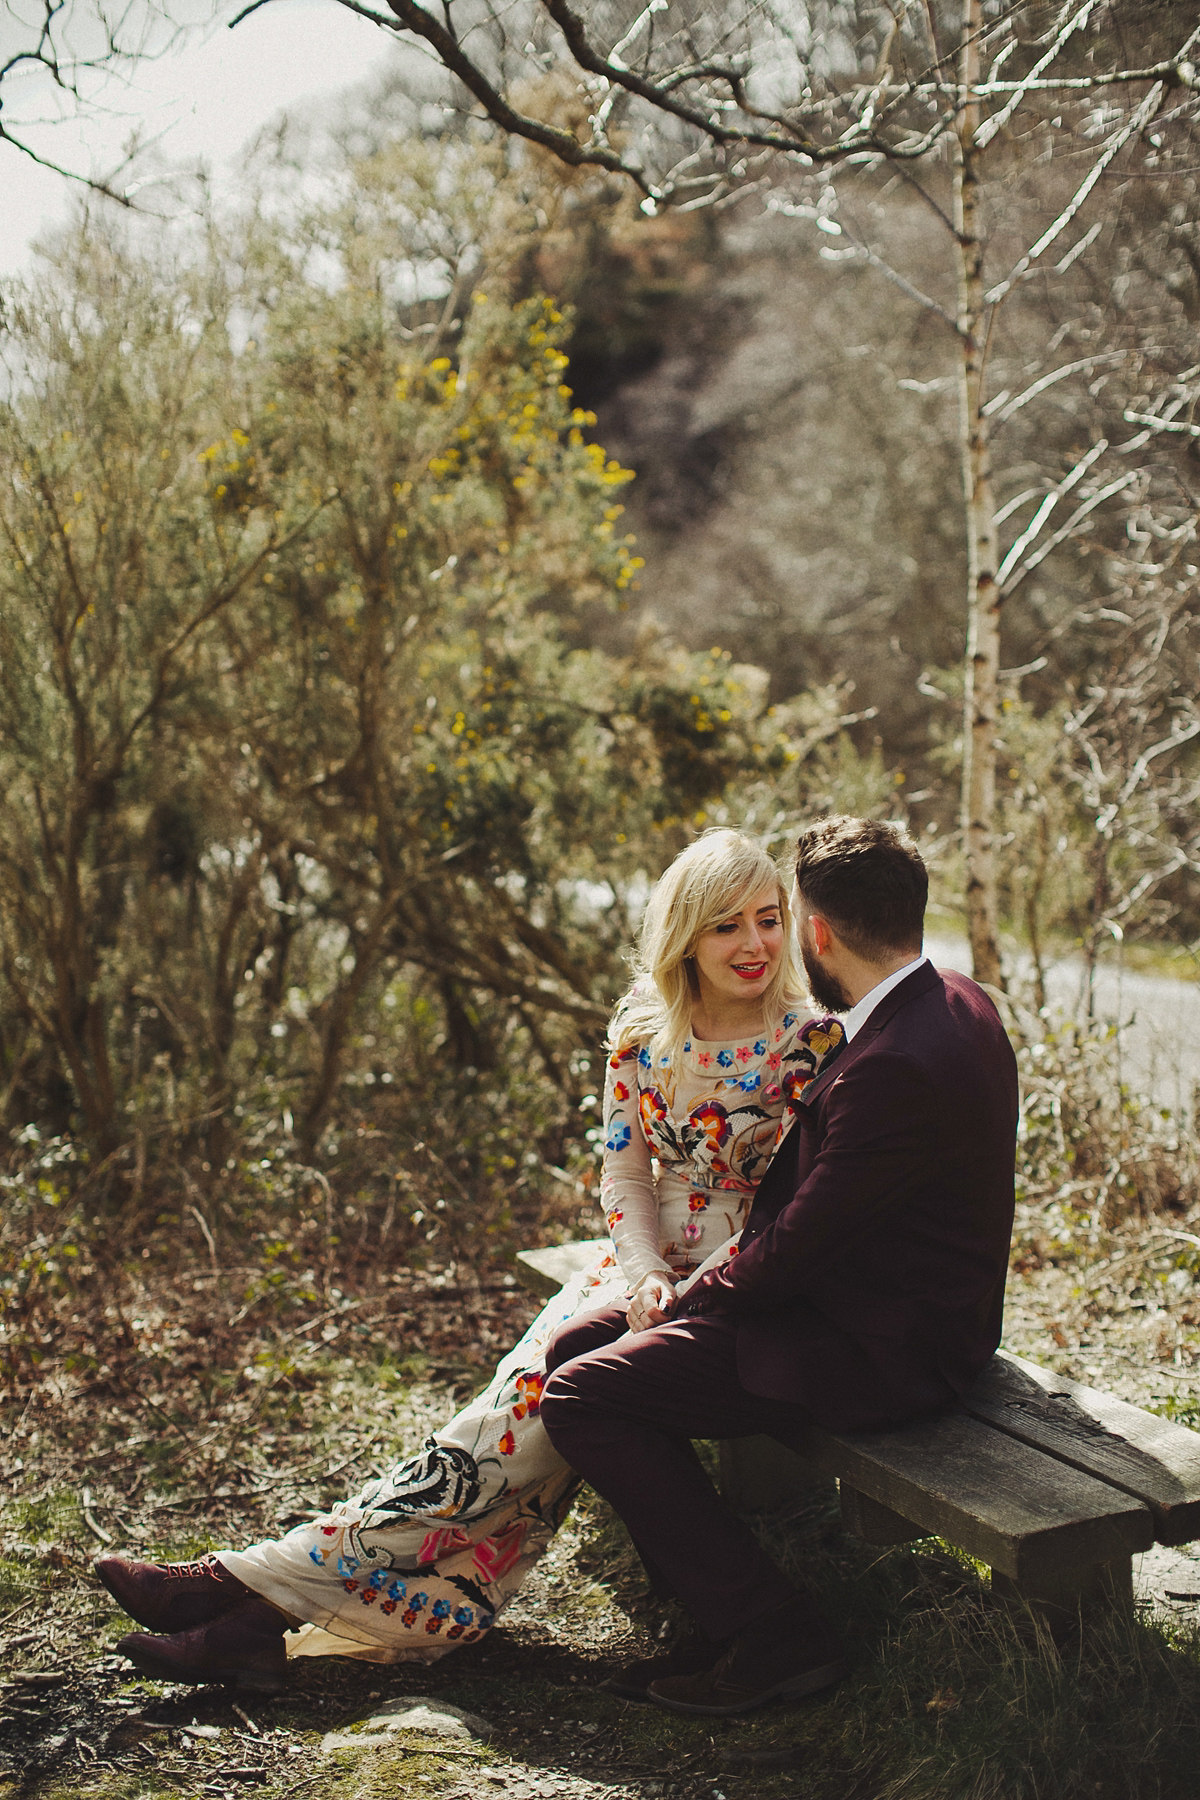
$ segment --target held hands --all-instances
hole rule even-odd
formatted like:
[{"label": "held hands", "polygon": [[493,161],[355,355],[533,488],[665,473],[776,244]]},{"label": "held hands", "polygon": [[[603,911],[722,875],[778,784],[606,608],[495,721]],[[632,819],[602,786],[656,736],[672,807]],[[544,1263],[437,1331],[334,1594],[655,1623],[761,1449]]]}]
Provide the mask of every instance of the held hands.
[{"label": "held hands", "polygon": [[647,1330],[666,1322],[676,1308],[676,1293],[674,1284],[664,1272],[655,1272],[645,1276],[629,1300],[627,1319],[629,1329],[634,1332]]}]

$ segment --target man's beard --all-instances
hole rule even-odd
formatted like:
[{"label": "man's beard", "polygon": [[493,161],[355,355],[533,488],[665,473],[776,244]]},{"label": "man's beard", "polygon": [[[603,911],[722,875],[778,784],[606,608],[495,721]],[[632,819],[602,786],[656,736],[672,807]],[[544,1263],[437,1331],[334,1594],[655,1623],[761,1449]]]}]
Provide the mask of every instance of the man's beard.
[{"label": "man's beard", "polygon": [[818,956],[802,939],[800,945],[801,955],[812,996],[818,1005],[833,1013],[843,1013],[849,1011],[854,1003],[851,997],[838,979],[824,969]]}]

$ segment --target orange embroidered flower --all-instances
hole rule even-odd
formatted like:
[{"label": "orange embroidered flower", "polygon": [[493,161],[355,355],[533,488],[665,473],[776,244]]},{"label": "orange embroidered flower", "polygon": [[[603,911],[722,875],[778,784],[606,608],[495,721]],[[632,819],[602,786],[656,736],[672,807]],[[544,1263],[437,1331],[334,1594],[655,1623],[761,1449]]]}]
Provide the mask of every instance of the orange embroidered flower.
[{"label": "orange embroidered flower", "polygon": [[501,1454],[508,1456],[513,1454],[515,1449],[515,1437],[511,1430],[505,1433],[499,1442],[498,1448]]},{"label": "orange embroidered flower", "polygon": [[668,1116],[668,1109],[664,1098],[660,1092],[653,1088],[647,1088],[639,1095],[639,1110],[644,1132],[649,1138],[656,1123]]},{"label": "orange embroidered flower", "polygon": [[623,1102],[629,1098],[630,1091],[627,1085],[622,1081],[620,1081],[615,1084],[613,1091],[613,1097],[615,1102]]},{"label": "orange embroidered flower", "polygon": [[709,1150],[714,1152],[725,1143],[730,1134],[727,1110],[715,1100],[710,1100],[695,1108],[690,1115],[691,1122],[701,1130],[704,1135]]},{"label": "orange embroidered flower", "polygon": [[518,1402],[513,1408],[513,1414],[517,1419],[538,1414],[541,1395],[546,1378],[535,1371],[516,1377],[516,1384],[520,1398]]}]

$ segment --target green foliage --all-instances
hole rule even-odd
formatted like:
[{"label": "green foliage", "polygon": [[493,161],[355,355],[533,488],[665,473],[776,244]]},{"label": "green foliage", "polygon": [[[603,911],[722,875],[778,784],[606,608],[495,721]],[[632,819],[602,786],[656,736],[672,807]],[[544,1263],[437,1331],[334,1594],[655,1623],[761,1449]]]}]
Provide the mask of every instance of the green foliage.
[{"label": "green foliage", "polygon": [[[440,1200],[503,1233],[530,1163],[564,1161],[566,1111],[581,1093],[580,1047],[601,1035],[644,884],[734,788],[764,813],[794,799],[798,768],[837,728],[826,695],[815,734],[797,710],[767,713],[763,680],[719,650],[694,656],[654,638],[589,648],[596,609],[620,611],[642,565],[621,522],[628,472],[604,454],[565,380],[567,321],[549,299],[474,299],[452,352],[399,322],[397,261],[428,252],[433,208],[420,180],[402,205],[370,164],[347,199],[283,228],[251,219],[235,243],[213,236],[173,266],[85,226],[41,283],[12,294],[8,395],[0,411],[0,775],[8,808],[0,856],[0,1045],[9,1121],[87,1144],[95,1199],[144,1195],[151,1170],[183,1151],[214,1179],[263,1164],[293,1203],[318,1150],[384,1131],[454,1165]],[[482,204],[448,147],[446,212]]]}]

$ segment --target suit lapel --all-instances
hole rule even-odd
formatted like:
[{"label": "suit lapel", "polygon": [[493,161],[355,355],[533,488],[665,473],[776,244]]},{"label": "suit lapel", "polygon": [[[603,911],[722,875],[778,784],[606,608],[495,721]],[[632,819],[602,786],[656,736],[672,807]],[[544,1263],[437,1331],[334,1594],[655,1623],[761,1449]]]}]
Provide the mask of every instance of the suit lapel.
[{"label": "suit lapel", "polygon": [[940,984],[941,978],[932,964],[926,963],[916,970],[881,1000],[850,1043],[826,1065],[797,1097],[795,1105],[812,1108],[832,1083],[873,1041],[903,1005]]},{"label": "suit lapel", "polygon": [[797,1116],[778,1145],[756,1193],[743,1235],[743,1244],[749,1243],[793,1196],[796,1189],[801,1125],[815,1128],[815,1108],[838,1075],[871,1046],[881,1031],[907,1002],[941,984],[941,977],[930,963],[921,966],[882,999],[850,1043],[827,1062],[825,1066],[791,1103]]}]

